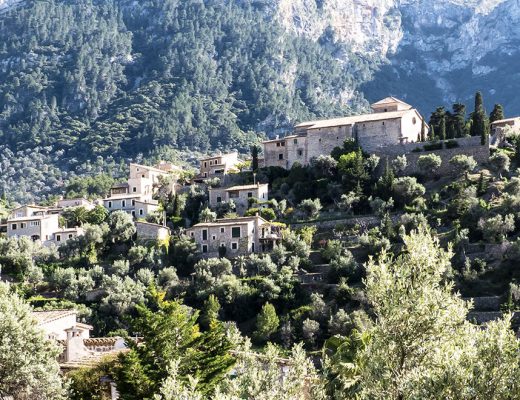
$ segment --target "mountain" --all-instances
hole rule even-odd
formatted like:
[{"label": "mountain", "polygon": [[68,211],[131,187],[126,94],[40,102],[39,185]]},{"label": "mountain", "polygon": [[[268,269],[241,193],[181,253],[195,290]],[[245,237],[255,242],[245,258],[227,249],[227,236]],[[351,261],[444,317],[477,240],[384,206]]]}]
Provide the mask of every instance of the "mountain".
[{"label": "mountain", "polygon": [[9,198],[20,200],[40,199],[51,193],[61,193],[70,178],[107,171],[117,176],[128,161],[159,158],[195,160],[197,152],[232,149],[247,152],[251,144],[260,137],[288,132],[295,122],[313,118],[344,115],[366,110],[370,101],[389,95],[400,97],[429,114],[436,106],[460,101],[470,103],[475,90],[482,89],[489,109],[493,102],[503,102],[507,113],[520,113],[520,104],[514,82],[518,81],[520,4],[518,0],[441,0],[434,3],[423,0],[203,0],[108,0],[0,0],[0,183]]}]

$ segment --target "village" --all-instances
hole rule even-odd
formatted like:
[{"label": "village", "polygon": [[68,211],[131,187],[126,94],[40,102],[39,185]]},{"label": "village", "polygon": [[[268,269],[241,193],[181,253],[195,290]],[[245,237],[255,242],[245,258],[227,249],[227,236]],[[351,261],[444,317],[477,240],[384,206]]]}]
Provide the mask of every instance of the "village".
[{"label": "village", "polygon": [[[262,153],[245,166],[237,152],[213,155],[199,159],[199,171],[187,181],[181,178],[185,172],[183,168],[164,162],[151,166],[130,163],[128,181],[114,185],[103,199],[63,198],[50,207],[31,204],[15,207],[0,227],[2,234],[10,238],[26,237],[47,247],[59,247],[84,234],[84,227],[64,225],[62,216],[71,210],[81,208],[90,211],[102,206],[109,214],[123,212],[131,217],[135,225],[135,242],[140,243],[168,242],[171,235],[185,235],[195,246],[197,259],[225,258],[235,260],[257,254],[271,254],[283,243],[286,226],[306,227],[305,221],[278,221],[271,209],[272,200],[269,182],[261,182],[252,162],[257,164],[259,170],[273,168],[287,171],[313,164],[320,157],[327,156],[350,142],[357,144],[367,156],[377,156],[378,163],[372,168],[379,177],[388,172],[384,167],[406,159],[400,171],[401,175],[419,173],[421,156],[432,156],[440,161],[434,173],[439,177],[455,174],[452,160],[462,155],[470,158],[480,166],[489,162],[490,144],[497,146],[504,141],[504,132],[520,128],[520,117],[494,121],[491,126],[491,137],[482,144],[481,137],[473,136],[448,140],[444,142],[430,140],[430,128],[416,109],[396,98],[388,97],[371,105],[372,113],[333,119],[299,123],[290,135],[264,141]],[[108,354],[117,354],[128,349],[122,337],[89,337],[93,327],[80,321],[76,309],[34,311],[38,324],[45,332],[48,338],[59,342],[64,350],[58,359],[64,371],[93,365]],[[198,222],[175,228],[166,218],[166,213],[157,197],[159,192],[170,197],[189,191],[192,186],[201,187],[207,195],[207,203]],[[325,232],[323,244],[330,240],[330,232],[337,232],[340,225],[358,226],[358,232],[352,232],[356,241],[360,240],[359,225],[367,232],[382,221],[372,215],[367,217],[342,214],[339,218],[307,223]],[[330,267],[325,259],[314,250],[308,270],[301,269],[293,272],[297,279],[311,290],[323,290],[316,287],[338,287],[326,282]],[[496,304],[490,313],[476,314],[473,317],[484,322],[499,315]],[[497,297],[489,297],[487,302],[496,303]],[[339,233],[339,237],[349,236],[347,231]],[[117,398],[117,390],[113,387],[113,398]],[[325,268],[315,267],[326,263]]]}]

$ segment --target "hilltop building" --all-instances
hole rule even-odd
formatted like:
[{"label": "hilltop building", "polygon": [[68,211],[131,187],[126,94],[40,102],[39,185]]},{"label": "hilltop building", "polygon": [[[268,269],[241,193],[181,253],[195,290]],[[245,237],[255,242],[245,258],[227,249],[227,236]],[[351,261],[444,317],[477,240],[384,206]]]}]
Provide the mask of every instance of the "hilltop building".
[{"label": "hilltop building", "polygon": [[281,242],[281,235],[276,226],[259,216],[224,219],[218,219],[214,222],[205,222],[197,224],[187,230],[187,235],[193,239],[197,245],[200,253],[204,258],[217,257],[223,254],[227,257],[231,257],[244,256],[253,253],[258,253],[271,251],[276,243]]},{"label": "hilltop building", "polygon": [[[138,164],[131,163],[129,179],[124,183],[116,184],[111,188],[109,196],[103,200],[103,204],[106,209],[111,212],[121,210],[126,212],[136,218],[144,218],[158,209],[159,205],[153,198],[157,191],[161,177],[165,177],[172,173],[179,173],[181,169],[171,164],[162,163],[155,167],[146,166]],[[173,192],[175,189],[173,182],[169,190]]]},{"label": "hilltop building", "polygon": [[235,186],[227,188],[209,188],[209,204],[211,208],[215,208],[221,203],[233,200],[236,206],[236,210],[237,214],[242,215],[247,211],[250,205],[249,203],[250,199],[255,199],[259,202],[264,202],[268,201],[268,184],[262,184],[258,183],[256,184],[239,186]]},{"label": "hilltop building", "polygon": [[381,152],[385,146],[419,142],[424,120],[416,109],[400,100],[393,97],[388,97],[371,105],[372,113],[354,116],[339,118],[306,122],[296,125],[292,135],[263,142],[264,148],[264,167],[276,166],[288,169],[294,164],[308,165],[313,158],[330,154],[335,147],[341,147],[346,139],[354,139],[367,152]]},{"label": "hilltop building", "polygon": [[238,157],[238,153],[236,152],[225,154],[219,154],[215,156],[206,157],[199,160],[200,162],[200,172],[196,179],[205,179],[217,177],[222,177],[226,175],[231,172],[238,171],[237,166],[241,161]]}]

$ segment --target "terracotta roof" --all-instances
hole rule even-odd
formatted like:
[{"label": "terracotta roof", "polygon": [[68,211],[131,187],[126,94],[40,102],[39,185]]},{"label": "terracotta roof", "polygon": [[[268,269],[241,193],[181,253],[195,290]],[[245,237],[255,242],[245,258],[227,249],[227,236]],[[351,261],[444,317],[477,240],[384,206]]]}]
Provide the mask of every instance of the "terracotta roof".
[{"label": "terracotta roof", "polygon": [[236,154],[238,158],[238,152],[230,152],[232,153],[218,154],[220,155],[207,156],[203,158],[200,158],[199,161],[211,160],[217,158],[221,157],[225,157],[229,155],[234,155]]},{"label": "terracotta roof", "polygon": [[226,226],[233,225],[242,224],[255,221],[258,217],[262,225],[269,224],[268,221],[259,216],[247,216],[249,217],[226,218],[222,219],[218,219],[214,222],[202,222],[195,225],[191,228],[197,227],[201,227]]},{"label": "terracotta roof", "polygon": [[8,218],[8,223],[12,222],[21,221],[27,221],[40,220],[58,216],[58,214],[46,214],[42,215],[35,215],[27,217],[22,217]]},{"label": "terracotta roof", "polygon": [[121,337],[102,337],[98,338],[90,338],[84,339],[84,345],[88,347],[97,346],[114,346],[117,341],[121,339]]},{"label": "terracotta roof", "polygon": [[[280,138],[263,141],[262,143],[271,143],[283,141],[289,139],[300,137],[302,135],[291,135],[283,137]],[[314,121],[310,122],[302,123],[298,125],[295,126],[297,127],[301,127],[309,125],[311,125],[317,122],[318,121]]]},{"label": "terracotta roof", "polygon": [[390,96],[370,105],[373,107],[374,106],[381,106],[389,104],[394,104],[396,103],[407,106],[408,106],[411,110],[412,106],[404,102],[403,101],[392,96]]},{"label": "terracotta roof", "polygon": [[518,120],[520,120],[520,117],[514,117],[512,118],[511,118],[499,120],[492,122],[492,125],[497,124],[510,122],[514,122]]},{"label": "terracotta roof", "polygon": [[266,186],[268,186],[267,182],[263,184],[253,184],[249,185],[235,186],[224,189],[226,191],[248,190],[255,189]]},{"label": "terracotta roof", "polygon": [[69,309],[70,310],[61,309],[63,310],[36,311],[32,311],[33,316],[37,319],[39,325],[45,324],[72,315],[76,316],[78,311]]},{"label": "terracotta roof", "polygon": [[149,170],[162,173],[163,174],[167,174],[168,172],[164,170],[162,170],[156,167],[148,166],[134,163],[130,163],[130,166],[134,166]]}]

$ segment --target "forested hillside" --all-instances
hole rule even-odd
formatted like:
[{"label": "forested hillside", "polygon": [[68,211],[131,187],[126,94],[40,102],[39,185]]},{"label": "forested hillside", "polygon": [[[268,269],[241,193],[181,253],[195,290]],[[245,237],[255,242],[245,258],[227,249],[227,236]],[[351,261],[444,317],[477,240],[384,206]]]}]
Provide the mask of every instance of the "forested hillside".
[{"label": "forested hillside", "polygon": [[22,200],[62,191],[64,183],[76,174],[97,173],[107,169],[116,174],[121,161],[143,157],[178,157],[179,152],[234,148],[245,152],[258,135],[271,134],[288,129],[295,121],[308,118],[349,113],[367,106],[362,95],[351,95],[358,83],[368,76],[370,63],[350,54],[352,62],[347,64],[336,59],[334,46],[326,46],[326,35],[318,42],[292,36],[274,22],[260,4],[254,1],[139,1],[52,0],[23,2],[0,13],[0,184],[10,199]]}]

